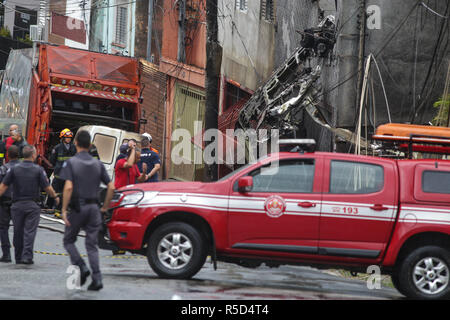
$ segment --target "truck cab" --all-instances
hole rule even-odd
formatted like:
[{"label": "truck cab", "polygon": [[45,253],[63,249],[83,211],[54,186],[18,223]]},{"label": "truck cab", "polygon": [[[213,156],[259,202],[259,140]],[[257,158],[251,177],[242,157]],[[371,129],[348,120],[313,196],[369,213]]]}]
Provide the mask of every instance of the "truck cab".
[{"label": "truck cab", "polygon": [[89,132],[91,136],[92,142],[96,147],[99,155],[99,159],[104,165],[112,181],[114,178],[114,171],[115,161],[120,152],[119,149],[121,145],[128,142],[130,139],[135,139],[139,147],[142,137],[139,133],[131,132],[119,129],[104,126],[92,125],[87,125],[79,128],[78,130],[84,130]]}]

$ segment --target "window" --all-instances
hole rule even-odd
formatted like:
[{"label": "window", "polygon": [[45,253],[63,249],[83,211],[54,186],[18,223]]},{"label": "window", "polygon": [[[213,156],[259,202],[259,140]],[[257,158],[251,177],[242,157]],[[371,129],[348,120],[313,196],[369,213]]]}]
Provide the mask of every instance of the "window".
[{"label": "window", "polygon": [[116,23],[115,42],[122,45],[126,45],[127,39],[127,27],[128,13],[128,9],[125,7],[118,7],[117,10]]},{"label": "window", "polygon": [[424,171],[422,175],[422,186],[423,192],[429,193],[450,194],[450,172],[440,171]]},{"label": "window", "polygon": [[247,11],[248,9],[248,0],[236,0],[236,9],[238,9],[242,11]]},{"label": "window", "polygon": [[382,166],[372,164],[342,161],[331,161],[330,184],[330,193],[351,194],[364,194],[377,192],[383,189],[384,183],[384,170]]},{"label": "window", "polygon": [[269,22],[274,22],[275,18],[274,7],[274,0],[261,0],[261,17],[265,20]]},{"label": "window", "polygon": [[253,188],[252,192],[275,192],[298,193],[310,193],[313,191],[314,173],[314,160],[296,160],[280,161],[279,165],[273,165],[273,167],[269,164],[257,169],[249,174],[249,175],[253,177]]},{"label": "window", "polygon": [[226,82],[225,93],[225,98],[224,111],[227,110],[235,105],[243,99],[246,101],[252,96],[247,92],[243,90],[229,82]]},{"label": "window", "polygon": [[111,164],[113,161],[114,154],[116,142],[116,138],[115,137],[97,133],[94,137],[93,143],[96,147],[101,161],[106,164]]}]

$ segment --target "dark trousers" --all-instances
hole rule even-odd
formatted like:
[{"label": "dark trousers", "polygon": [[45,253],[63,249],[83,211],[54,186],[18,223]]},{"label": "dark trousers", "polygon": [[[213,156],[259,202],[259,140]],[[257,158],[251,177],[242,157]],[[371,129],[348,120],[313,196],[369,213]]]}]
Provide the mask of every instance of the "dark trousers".
[{"label": "dark trousers", "polygon": [[[64,188],[65,180],[58,178],[54,177],[53,181],[52,182],[52,186],[56,193],[61,194],[62,194]],[[47,201],[49,208],[52,208],[54,205],[54,199],[49,197]],[[61,211],[62,204],[62,200],[59,205],[55,208],[60,211]],[[60,198],[62,199],[62,195]]]},{"label": "dark trousers", "polygon": [[99,263],[98,242],[98,233],[101,227],[101,214],[97,204],[86,204],[81,206],[80,212],[71,211],[68,215],[68,219],[70,223],[70,226],[66,226],[63,241],[64,246],[70,256],[70,260],[73,265],[81,266],[85,264],[76,247],[75,244],[78,234],[82,228],[86,234],[85,244],[89,262],[92,272],[92,279],[102,281]]},{"label": "dark trousers", "polygon": [[9,236],[9,229],[11,218],[11,207],[8,205],[0,205],[0,239],[2,251],[4,255],[9,255],[11,246]]},{"label": "dark trousers", "polygon": [[13,243],[15,251],[15,257],[16,261],[33,259],[33,253],[34,243],[40,218],[40,207],[35,201],[20,201],[12,204],[11,209],[11,213],[14,229]]}]

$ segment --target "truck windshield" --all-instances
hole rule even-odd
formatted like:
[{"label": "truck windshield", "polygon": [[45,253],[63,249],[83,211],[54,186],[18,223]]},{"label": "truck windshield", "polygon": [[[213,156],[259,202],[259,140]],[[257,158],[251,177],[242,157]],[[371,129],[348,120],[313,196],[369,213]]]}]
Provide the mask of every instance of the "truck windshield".
[{"label": "truck windshield", "polygon": [[21,127],[24,135],[25,133],[29,104],[29,97],[32,73],[32,66],[31,61],[32,53],[31,49],[23,49],[21,50],[11,50],[3,76],[0,93],[0,130],[3,134],[8,133],[8,128],[10,124],[14,123]]}]

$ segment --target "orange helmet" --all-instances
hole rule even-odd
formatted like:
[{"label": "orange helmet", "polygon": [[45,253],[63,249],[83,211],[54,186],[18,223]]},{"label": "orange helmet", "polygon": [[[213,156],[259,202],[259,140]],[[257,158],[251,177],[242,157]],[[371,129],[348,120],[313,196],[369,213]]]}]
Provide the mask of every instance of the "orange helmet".
[{"label": "orange helmet", "polygon": [[71,129],[66,128],[60,132],[60,138],[71,138],[73,137],[73,133],[69,130]]}]

